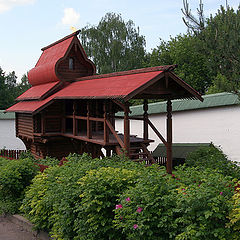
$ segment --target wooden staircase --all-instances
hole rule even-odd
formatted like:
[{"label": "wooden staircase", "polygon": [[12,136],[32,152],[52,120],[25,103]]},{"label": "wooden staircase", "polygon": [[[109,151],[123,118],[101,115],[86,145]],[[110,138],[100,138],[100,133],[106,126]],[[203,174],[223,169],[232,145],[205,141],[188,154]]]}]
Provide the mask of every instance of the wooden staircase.
[{"label": "wooden staircase", "polygon": [[154,163],[156,163],[150,152],[148,151],[147,146],[145,143],[141,142],[138,143],[136,142],[130,144],[129,158],[134,161],[137,162],[142,162],[146,164],[146,166],[149,166],[153,164]]}]

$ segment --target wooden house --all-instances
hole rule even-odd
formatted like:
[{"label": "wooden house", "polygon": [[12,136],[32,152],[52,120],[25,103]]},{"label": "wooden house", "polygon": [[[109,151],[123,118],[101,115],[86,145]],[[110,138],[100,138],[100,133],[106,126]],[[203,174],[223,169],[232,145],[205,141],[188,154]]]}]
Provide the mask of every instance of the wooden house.
[{"label": "wooden house", "polygon": [[[119,154],[125,154],[131,159],[138,161],[144,161],[148,164],[155,162],[147,148],[151,140],[148,136],[148,127],[151,127],[166,147],[168,156],[167,171],[171,172],[172,165],[171,160],[172,130],[171,99],[198,99],[202,101],[201,95],[173,73],[175,65],[162,66],[100,75],[96,75],[94,63],[88,59],[77,37],[80,32],[76,32],[42,49],[42,54],[34,68],[29,71],[28,78],[32,87],[17,98],[18,102],[6,111],[16,112],[16,135],[20,138],[35,157],[53,156],[60,159],[72,152],[81,153],[86,152],[91,153],[94,158],[104,156],[102,149],[105,149],[105,155],[110,156],[114,153]],[[167,99],[167,135],[165,139],[148,118],[148,99]],[[142,117],[129,117],[129,99],[143,99],[144,103],[143,107],[144,111]],[[143,130],[143,136],[131,135],[130,124],[131,119],[142,121]],[[119,111],[124,111],[124,130],[121,134],[115,130],[115,120]]]}]

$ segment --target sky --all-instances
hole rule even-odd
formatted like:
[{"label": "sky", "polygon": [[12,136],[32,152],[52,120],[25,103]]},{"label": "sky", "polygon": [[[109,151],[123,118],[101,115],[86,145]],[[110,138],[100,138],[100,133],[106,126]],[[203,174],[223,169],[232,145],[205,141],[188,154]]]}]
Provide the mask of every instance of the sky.
[{"label": "sky", "polygon": [[[169,40],[171,35],[173,37],[181,33],[186,33],[186,27],[182,20],[183,15],[181,11],[183,4],[182,0],[87,0],[0,0],[0,66],[6,74],[14,70],[20,81],[22,75],[34,67],[41,54],[41,48],[42,48],[72,33],[70,26],[80,29],[88,24],[97,25],[104,15],[109,12],[120,13],[125,21],[131,19],[140,30],[140,34],[145,36],[146,42],[146,49],[148,51],[160,44],[160,38],[164,40]],[[204,8],[206,15],[215,14],[220,5],[226,5],[226,0],[203,0]],[[199,4],[199,0],[188,0],[190,7],[194,13]],[[240,2],[239,0],[228,0],[228,4],[236,10]]]}]

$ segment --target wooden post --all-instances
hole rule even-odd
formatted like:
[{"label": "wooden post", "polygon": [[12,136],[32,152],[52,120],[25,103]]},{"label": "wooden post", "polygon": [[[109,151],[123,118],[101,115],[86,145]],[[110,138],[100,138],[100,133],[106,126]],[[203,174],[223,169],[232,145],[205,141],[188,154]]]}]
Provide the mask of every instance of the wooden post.
[{"label": "wooden post", "polygon": [[110,157],[111,155],[111,149],[110,148],[106,148],[106,157]]},{"label": "wooden post", "polygon": [[144,141],[148,140],[148,112],[147,114],[148,108],[148,100],[146,99],[144,99],[143,109],[144,111],[143,118],[144,120],[143,125],[144,123],[143,128],[143,137]]},{"label": "wooden post", "polygon": [[105,144],[109,142],[109,128],[108,128],[106,120],[108,119],[107,116],[107,110],[106,101],[104,101],[103,109],[104,111],[104,142]]},{"label": "wooden post", "polygon": [[166,162],[167,173],[172,174],[172,104],[170,99],[168,99],[167,104],[167,164]]},{"label": "wooden post", "polygon": [[[96,113],[95,111],[96,115],[97,119],[99,116],[99,102],[97,99],[96,104]],[[100,122],[96,121],[96,129],[95,129],[97,133],[99,130],[99,123]]]},{"label": "wooden post", "polygon": [[62,105],[62,127],[61,131],[63,135],[66,131],[66,120],[65,116],[66,118],[65,114],[66,116],[65,111],[65,99]]},{"label": "wooden post", "polygon": [[43,111],[41,114],[41,132],[43,136],[45,133],[45,115]]},{"label": "wooden post", "polygon": [[127,157],[128,155],[129,157],[130,143],[130,131],[129,114],[129,105],[128,102],[125,106],[124,115],[124,144]]},{"label": "wooden post", "polygon": [[77,132],[76,125],[76,121],[75,117],[76,113],[76,102],[74,99],[73,106],[73,134],[75,137]]},{"label": "wooden post", "polygon": [[92,123],[89,118],[90,116],[90,104],[88,99],[87,102],[87,138],[91,139],[92,137],[92,124],[90,123]]}]

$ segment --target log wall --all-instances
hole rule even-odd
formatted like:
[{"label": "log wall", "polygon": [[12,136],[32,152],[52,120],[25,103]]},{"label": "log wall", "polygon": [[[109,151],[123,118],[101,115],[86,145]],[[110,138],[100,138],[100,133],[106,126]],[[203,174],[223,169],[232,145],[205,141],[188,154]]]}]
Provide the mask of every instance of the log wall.
[{"label": "log wall", "polygon": [[[76,78],[77,78],[90,75],[89,72],[89,68],[84,64],[85,60],[82,60],[84,59],[79,56],[81,56],[81,52],[80,54],[78,49],[76,53],[74,48],[73,46],[67,58],[60,62],[58,66],[57,71],[61,78],[67,80],[67,81],[72,80],[73,80]],[[73,69],[70,69],[69,66],[69,58],[72,58],[74,62],[74,64]]]},{"label": "log wall", "polygon": [[17,136],[25,137],[31,139],[33,138],[33,118],[31,114],[27,114],[17,113],[16,123],[17,129]]}]

